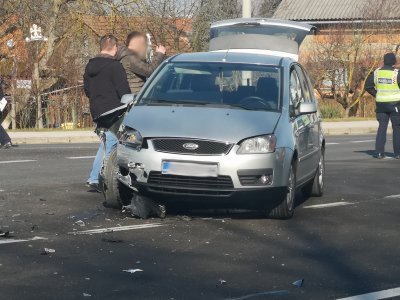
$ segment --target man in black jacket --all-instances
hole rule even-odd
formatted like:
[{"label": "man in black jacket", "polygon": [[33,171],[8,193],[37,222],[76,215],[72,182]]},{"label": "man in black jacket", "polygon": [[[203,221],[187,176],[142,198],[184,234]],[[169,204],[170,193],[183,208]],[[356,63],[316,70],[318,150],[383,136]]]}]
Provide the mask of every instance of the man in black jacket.
[{"label": "man in black jacket", "polygon": [[[92,117],[96,121],[98,117],[105,113],[121,106],[121,99],[123,95],[131,93],[124,68],[114,57],[117,51],[117,45],[118,41],[113,35],[107,35],[101,38],[100,45],[100,54],[90,60],[86,67],[84,78],[84,88],[86,96],[89,98]],[[103,160],[104,147],[102,142],[95,159],[91,173],[87,183],[88,187],[99,190],[99,176]],[[116,146],[118,141],[114,134],[107,130],[106,135],[106,154],[104,160],[106,161],[110,153]]]},{"label": "man in black jacket", "polygon": [[379,68],[369,75],[366,81],[365,90],[376,99],[376,113],[379,126],[376,138],[375,150],[376,150],[376,158],[384,158],[385,156],[384,152],[385,148],[388,123],[391,120],[393,131],[393,141],[394,155],[396,159],[400,159],[400,71],[393,66],[396,64],[396,57],[394,53],[388,53],[384,55],[384,67]]},{"label": "man in black jacket", "polygon": [[[5,130],[1,125],[1,120],[0,122],[0,149],[8,149],[12,147],[11,139]],[[2,86],[3,82],[1,78],[0,79],[0,99],[1,101],[4,97],[3,89]],[[0,111],[1,113],[1,108]]]},{"label": "man in black jacket", "polygon": [[93,119],[97,118],[104,113],[121,106],[120,102],[123,95],[130,94],[130,90],[125,70],[117,60],[113,59],[117,52],[117,40],[113,35],[108,35],[101,38],[100,45],[101,54],[90,60],[86,67],[84,77],[84,88],[86,95],[90,101],[90,108]]}]

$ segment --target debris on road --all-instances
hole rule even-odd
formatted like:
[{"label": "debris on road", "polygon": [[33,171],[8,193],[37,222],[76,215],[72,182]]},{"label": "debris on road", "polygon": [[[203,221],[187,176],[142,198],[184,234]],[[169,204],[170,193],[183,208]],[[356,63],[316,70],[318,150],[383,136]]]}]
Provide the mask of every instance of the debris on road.
[{"label": "debris on road", "polygon": [[187,221],[188,222],[193,220],[194,219],[188,216],[184,215],[182,216],[178,216],[178,220],[179,219],[183,221]]},{"label": "debris on road", "polygon": [[227,281],[223,279],[219,279],[218,281],[220,285],[224,285],[228,282]]},{"label": "debris on road", "polygon": [[48,248],[44,248],[44,251],[40,254],[42,255],[46,255],[51,254],[56,252],[55,249]]},{"label": "debris on road", "polygon": [[137,272],[143,272],[143,270],[141,269],[129,269],[125,270],[121,270],[124,272],[128,272],[127,273],[133,274]]},{"label": "debris on road", "polygon": [[296,286],[297,287],[302,287],[304,282],[304,279],[299,279],[301,280],[297,280],[292,283],[292,285]]},{"label": "debris on road", "polygon": [[46,199],[40,198],[39,200],[45,202],[43,201],[48,201]]},{"label": "debris on road", "polygon": [[86,297],[91,297],[91,294],[85,293],[83,293],[83,296]]},{"label": "debris on road", "polygon": [[9,231],[4,231],[4,233],[1,229],[0,231],[0,237],[9,237],[10,233]]},{"label": "debris on road", "polygon": [[31,226],[31,231],[37,230],[39,228],[38,225],[35,225]]},{"label": "debris on road", "polygon": [[124,241],[120,239],[113,239],[103,238],[101,239],[103,242],[114,243],[121,243]]},{"label": "debris on road", "polygon": [[86,226],[85,222],[81,220],[79,220],[74,223],[75,224],[82,227]]},{"label": "debris on road", "polygon": [[150,217],[157,217],[163,219],[166,217],[166,210],[165,206],[161,205],[149,198],[139,195],[135,195],[131,200],[131,204],[122,207],[122,213],[135,218],[147,219]]}]

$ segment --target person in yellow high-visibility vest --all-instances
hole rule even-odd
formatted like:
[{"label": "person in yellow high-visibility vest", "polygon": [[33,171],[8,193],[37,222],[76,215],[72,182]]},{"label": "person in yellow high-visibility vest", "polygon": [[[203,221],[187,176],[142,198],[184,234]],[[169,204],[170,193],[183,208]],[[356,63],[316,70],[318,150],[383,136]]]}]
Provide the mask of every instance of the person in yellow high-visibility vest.
[{"label": "person in yellow high-visibility vest", "polygon": [[385,158],[385,149],[387,129],[389,120],[391,120],[393,131],[393,140],[394,156],[396,159],[400,159],[400,71],[393,66],[396,65],[396,57],[394,53],[388,53],[384,55],[384,67],[379,68],[369,75],[366,81],[365,90],[376,99],[376,114],[379,125],[376,137],[375,149],[376,153],[376,158]]}]

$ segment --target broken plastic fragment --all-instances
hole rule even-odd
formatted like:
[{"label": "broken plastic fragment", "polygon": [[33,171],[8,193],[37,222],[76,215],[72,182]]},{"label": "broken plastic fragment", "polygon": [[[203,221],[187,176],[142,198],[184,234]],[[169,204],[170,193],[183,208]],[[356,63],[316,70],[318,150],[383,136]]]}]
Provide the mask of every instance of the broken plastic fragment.
[{"label": "broken plastic fragment", "polygon": [[219,283],[222,285],[226,284],[227,282],[227,281],[223,279],[219,279]]},{"label": "broken plastic fragment", "polygon": [[42,255],[46,255],[57,252],[55,250],[55,249],[48,248],[44,248],[44,251],[40,254]]},{"label": "broken plastic fragment", "polygon": [[128,269],[126,270],[121,270],[124,272],[131,273],[132,274],[138,272],[143,272],[143,270],[141,269]]},{"label": "broken plastic fragment", "polygon": [[299,279],[301,280],[297,280],[292,283],[292,285],[296,286],[297,287],[302,287],[303,283],[304,283],[304,279]]},{"label": "broken plastic fragment", "polygon": [[179,219],[183,221],[187,221],[188,223],[188,221],[192,221],[192,218],[188,216],[184,215],[182,216],[178,216]]},{"label": "broken plastic fragment", "polygon": [[166,216],[166,209],[164,205],[160,205],[151,199],[147,198],[148,197],[140,196],[135,194],[131,200],[131,204],[122,207],[122,213],[124,213],[131,217],[136,217],[144,219],[154,216],[164,219]]},{"label": "broken plastic fragment", "polygon": [[75,222],[75,224],[80,226],[83,227],[86,225],[84,221],[80,220],[79,220]]},{"label": "broken plastic fragment", "polygon": [[11,232],[7,231],[4,232],[0,230],[0,237],[8,237],[10,233]]}]

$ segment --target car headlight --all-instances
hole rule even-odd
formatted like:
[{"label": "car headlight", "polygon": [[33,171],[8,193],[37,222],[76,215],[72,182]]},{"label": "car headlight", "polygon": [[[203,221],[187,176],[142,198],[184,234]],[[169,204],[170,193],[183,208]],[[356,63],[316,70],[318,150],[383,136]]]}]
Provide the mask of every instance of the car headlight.
[{"label": "car headlight", "polygon": [[139,131],[136,130],[132,128],[125,126],[119,129],[122,129],[121,133],[119,137],[119,142],[124,145],[132,147],[139,149],[141,148],[143,143],[143,139]]},{"label": "car headlight", "polygon": [[276,139],[275,135],[265,135],[263,136],[254,137],[243,141],[240,145],[240,147],[237,152],[237,154],[254,154],[271,153],[275,151],[276,143]]}]

